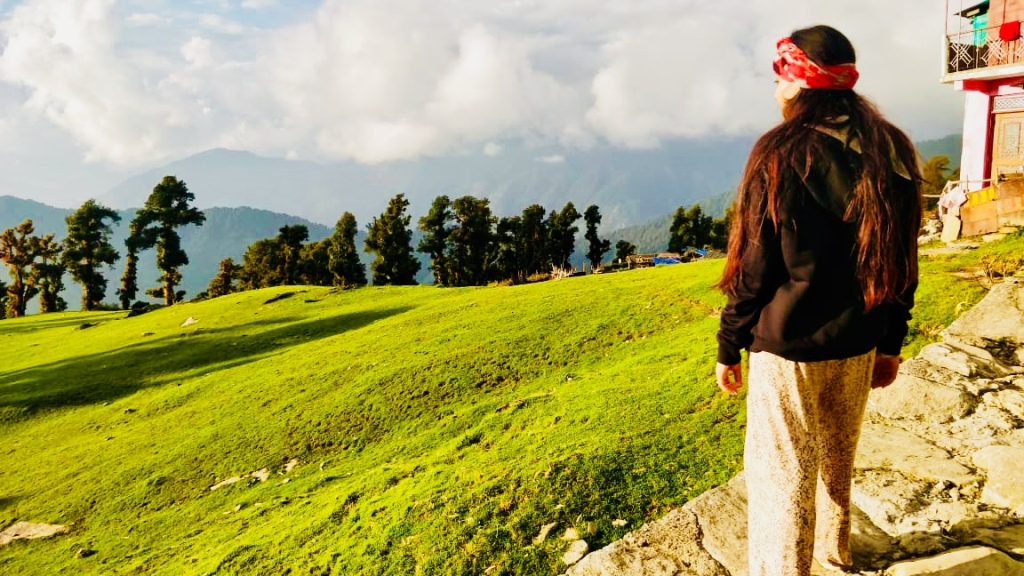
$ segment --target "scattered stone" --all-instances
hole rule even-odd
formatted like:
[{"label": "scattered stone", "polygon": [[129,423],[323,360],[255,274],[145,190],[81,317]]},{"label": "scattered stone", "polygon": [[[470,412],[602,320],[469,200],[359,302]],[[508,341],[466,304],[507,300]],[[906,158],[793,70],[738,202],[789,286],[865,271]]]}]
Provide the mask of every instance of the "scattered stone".
[{"label": "scattered stone", "polygon": [[84,548],[81,548],[76,551],[75,556],[80,559],[87,558],[96,554],[98,554],[96,550]]},{"label": "scattered stone", "polygon": [[994,242],[999,241],[1004,239],[1009,235],[1000,233],[991,233],[982,236],[982,240],[987,243],[990,242]]},{"label": "scattered stone", "polygon": [[585,540],[576,540],[563,555],[562,560],[565,565],[570,566],[574,565],[584,558],[589,551],[589,546]]},{"label": "scattered stone", "polygon": [[548,537],[552,530],[557,526],[557,522],[553,522],[542,526],[540,531],[538,535],[534,538],[533,543],[536,545],[543,543]]},{"label": "scattered stone", "polygon": [[7,528],[0,533],[0,546],[4,546],[15,540],[29,540],[47,538],[68,532],[68,527],[63,525],[22,522],[19,522]]},{"label": "scattered stone", "polygon": [[[901,472],[904,476],[929,481],[949,482],[959,486],[973,481],[975,477],[970,470],[951,459],[948,453],[915,435],[893,427],[873,424],[865,424],[859,442],[856,457],[856,468],[861,469],[889,468]],[[946,490],[945,484],[939,490]]]},{"label": "scattered stone", "polygon": [[290,478],[286,478],[281,481],[281,483],[282,485],[287,484],[291,482],[291,480]]},{"label": "scattered stone", "polygon": [[198,319],[197,321],[194,317],[188,317],[181,325],[181,327],[186,327],[194,325],[198,323]]},{"label": "scattered stone", "polygon": [[234,507],[234,512],[240,512],[244,507],[244,505],[240,503]]},{"label": "scattered stone", "polygon": [[1024,564],[1017,562],[1002,552],[986,547],[970,547],[956,550],[928,558],[897,563],[886,571],[887,576],[961,576],[965,575],[978,576],[1024,576]]},{"label": "scattered stone", "polygon": [[262,469],[251,473],[251,477],[260,481],[261,482],[265,482],[269,480],[271,474],[269,469]]},{"label": "scattered stone", "polygon": [[976,466],[986,471],[987,478],[981,499],[983,503],[1015,511],[1024,511],[1024,484],[1021,480],[1021,465],[1024,461],[1024,448],[1004,446],[991,446],[974,453],[973,460]]},{"label": "scattered stone", "polygon": [[617,519],[612,522],[613,527],[624,527],[629,524],[628,523],[628,522],[622,519]]},{"label": "scattered stone", "polygon": [[580,539],[579,535],[577,531],[574,527],[571,527],[566,530],[564,534],[561,538],[563,540],[572,541],[576,541]]},{"label": "scattered stone", "polygon": [[696,515],[687,509],[675,509],[654,523],[646,524],[618,541],[600,550],[587,555],[577,564],[567,571],[566,576],[621,576],[625,575],[660,576],[680,576],[694,574],[705,576],[729,576],[729,572],[702,547],[703,534]]},{"label": "scattered stone", "polygon": [[284,466],[284,471],[286,474],[291,472],[299,465],[299,461],[296,459],[292,459]]},{"label": "scattered stone", "polygon": [[227,479],[221,482],[210,487],[210,491],[215,491],[221,488],[240,482],[243,478],[240,476],[236,476]]}]

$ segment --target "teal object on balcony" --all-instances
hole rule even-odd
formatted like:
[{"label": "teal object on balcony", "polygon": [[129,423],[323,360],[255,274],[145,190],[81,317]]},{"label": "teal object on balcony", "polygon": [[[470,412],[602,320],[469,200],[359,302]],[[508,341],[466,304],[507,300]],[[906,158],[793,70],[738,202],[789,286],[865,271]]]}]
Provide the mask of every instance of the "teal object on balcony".
[{"label": "teal object on balcony", "polygon": [[987,40],[988,13],[984,13],[972,18],[972,26],[974,30],[973,43],[976,46],[982,46],[986,44]]}]

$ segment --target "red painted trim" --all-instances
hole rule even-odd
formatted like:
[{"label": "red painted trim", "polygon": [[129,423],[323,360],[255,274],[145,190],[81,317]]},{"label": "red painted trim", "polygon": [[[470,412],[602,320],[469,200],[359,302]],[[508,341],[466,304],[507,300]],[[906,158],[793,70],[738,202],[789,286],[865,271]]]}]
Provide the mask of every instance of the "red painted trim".
[{"label": "red painted trim", "polygon": [[993,156],[994,136],[996,117],[993,113],[993,105],[994,99],[990,97],[988,100],[988,108],[986,112],[988,124],[985,151],[985,156],[983,178],[987,180],[992,177],[992,166]]}]

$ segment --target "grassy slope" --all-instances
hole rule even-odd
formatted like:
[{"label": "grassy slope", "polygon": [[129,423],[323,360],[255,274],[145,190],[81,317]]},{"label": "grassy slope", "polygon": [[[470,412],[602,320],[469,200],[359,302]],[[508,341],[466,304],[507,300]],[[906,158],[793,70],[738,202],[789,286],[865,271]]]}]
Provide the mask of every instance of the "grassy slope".
[{"label": "grassy slope", "polygon": [[[556,534],[573,525],[597,548],[730,477],[740,465],[743,403],[717,395],[710,378],[714,357],[715,313],[724,300],[709,289],[720,270],[719,261],[501,289],[370,288],[341,294],[315,288],[269,305],[263,302],[288,288],[240,294],[124,320],[121,314],[67,314],[0,322],[0,455],[0,525],[19,520],[71,523],[72,534],[48,541],[16,543],[0,551],[0,573],[256,573],[443,574],[528,574],[557,573],[565,543],[554,537],[537,546],[531,542],[545,522],[559,522]],[[935,335],[933,324],[946,322],[983,294],[978,284],[948,274],[982,254],[926,262],[912,350]],[[210,485],[266,466],[276,473],[266,484],[246,481],[211,492]],[[978,251],[1019,253],[1024,243],[1019,237]],[[291,457],[302,464],[287,476],[277,474]],[[74,557],[81,547],[98,551],[89,558]],[[195,327],[179,327],[189,315],[200,321]]]},{"label": "grassy slope", "polygon": [[[339,574],[475,574],[496,563],[499,574],[553,573],[565,545],[555,539],[535,548],[530,542],[545,522],[596,528],[592,544],[608,543],[630,529],[611,525],[619,517],[634,527],[730,477],[740,461],[740,403],[716,396],[707,373],[713,359],[714,313],[722,298],[707,290],[718,270],[711,264],[501,289],[440,290],[435,288],[369,289],[337,294],[318,288],[266,306],[262,302],[286,289],[246,293],[124,320],[117,314],[68,314],[3,322],[0,342],[7,360],[0,370],[0,454],[0,524],[18,519],[72,523],[72,535],[47,542],[18,543],[0,552],[0,573],[47,573],[66,568],[88,572],[215,573],[332,569]],[[219,480],[265,467],[277,471],[293,456],[302,462],[285,485],[280,475],[263,484],[207,490]],[[72,557],[79,546],[99,551],[85,560]],[[194,328],[179,327],[189,315],[200,320]],[[499,413],[496,409],[518,399],[523,405]],[[76,332],[84,320],[100,325]]]}]

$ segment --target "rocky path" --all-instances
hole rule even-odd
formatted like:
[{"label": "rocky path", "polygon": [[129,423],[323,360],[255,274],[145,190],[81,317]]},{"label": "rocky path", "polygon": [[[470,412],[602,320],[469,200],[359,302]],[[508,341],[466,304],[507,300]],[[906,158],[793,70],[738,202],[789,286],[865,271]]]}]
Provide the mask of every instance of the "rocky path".
[{"label": "rocky path", "polygon": [[[872,392],[859,448],[854,482],[853,551],[858,574],[879,576],[958,575],[1024,576],[1024,280],[1012,279],[994,288],[987,297],[944,332],[944,342],[929,346],[901,367],[899,379],[889,388]],[[742,473],[725,485],[707,493],[574,564],[563,576],[746,576],[746,491]],[[835,574],[816,565],[814,574]]]}]

